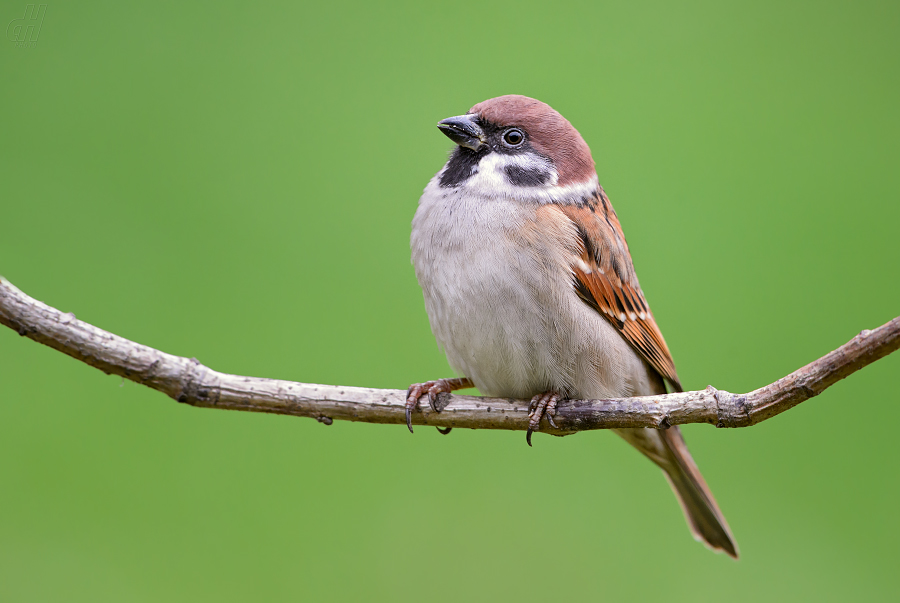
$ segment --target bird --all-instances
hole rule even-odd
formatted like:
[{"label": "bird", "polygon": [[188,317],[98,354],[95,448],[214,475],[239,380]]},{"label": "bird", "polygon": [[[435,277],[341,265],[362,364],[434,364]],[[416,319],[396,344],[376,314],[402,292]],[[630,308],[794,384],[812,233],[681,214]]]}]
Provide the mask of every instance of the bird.
[{"label": "bird", "polygon": [[[485,396],[531,400],[526,442],[546,418],[551,426],[559,403],[567,399],[597,399],[652,395],[683,390],[669,350],[639,284],[620,222],[599,180],[589,146],[570,122],[546,103],[521,95],[506,95],[479,102],[465,114],[441,120],[436,127],[456,144],[446,163],[425,187],[412,221],[411,257],[433,334],[458,376],[413,384],[407,389],[406,418],[408,427],[422,397],[439,413],[446,406],[449,392],[474,386]],[[614,431],[661,468],[673,489],[695,538],[713,550],[738,558],[738,548],[725,519],[688,450],[678,426],[661,429],[618,429]]]}]

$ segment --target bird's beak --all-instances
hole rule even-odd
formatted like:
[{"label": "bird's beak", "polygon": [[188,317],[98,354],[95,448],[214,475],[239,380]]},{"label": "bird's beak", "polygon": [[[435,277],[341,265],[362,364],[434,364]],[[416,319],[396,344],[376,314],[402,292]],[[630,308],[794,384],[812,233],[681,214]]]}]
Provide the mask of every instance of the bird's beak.
[{"label": "bird's beak", "polygon": [[477,151],[486,144],[486,138],[482,129],[475,121],[475,115],[463,115],[462,116],[452,117],[440,121],[437,126],[445,135],[458,145]]}]

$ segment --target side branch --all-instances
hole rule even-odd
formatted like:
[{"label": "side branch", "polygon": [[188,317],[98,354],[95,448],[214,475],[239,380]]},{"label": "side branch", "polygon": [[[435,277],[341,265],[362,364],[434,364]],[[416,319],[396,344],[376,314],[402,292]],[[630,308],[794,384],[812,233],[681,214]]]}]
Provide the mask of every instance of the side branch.
[{"label": "side branch", "polygon": [[[195,406],[311,417],[329,425],[334,419],[405,425],[405,391],[308,384],[221,373],[208,368],[195,359],[174,356],[109,333],[33,299],[0,276],[0,323],[24,336],[69,355],[108,374],[115,374],[159,391],[182,403]],[[874,330],[864,331],[841,347],[776,382],[746,394],[733,394],[710,387],[705,390],[644,397],[586,401],[577,400],[561,403],[555,418],[559,431],[542,424],[542,431],[559,435],[590,429],[647,427],[658,428],[690,423],[708,423],[723,427],[751,426],[778,414],[818,394],[841,379],[900,348],[900,316]],[[413,416],[414,424],[464,428],[526,430],[528,423],[528,401],[453,395],[447,408],[436,414],[424,403]]]}]

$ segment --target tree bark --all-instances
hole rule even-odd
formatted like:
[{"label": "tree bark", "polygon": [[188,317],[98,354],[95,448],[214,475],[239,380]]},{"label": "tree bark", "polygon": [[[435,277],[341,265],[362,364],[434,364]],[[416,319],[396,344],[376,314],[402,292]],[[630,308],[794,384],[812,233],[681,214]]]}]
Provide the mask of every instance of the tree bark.
[{"label": "tree bark", "polygon": [[[118,375],[164,393],[177,401],[194,406],[311,417],[330,425],[334,419],[389,424],[405,424],[405,391],[309,384],[220,373],[202,365],[199,361],[172,355],[131,341],[76,319],[72,313],[63,313],[24,294],[0,276],[0,322],[22,335],[69,355],[108,374]],[[705,390],[652,396],[603,400],[568,400],[560,403],[554,419],[560,429],[553,429],[544,418],[540,431],[557,435],[592,429],[648,427],[659,428],[688,423],[709,423],[721,427],[745,427],[764,421],[818,394],[841,379],[900,348],[900,316],[873,330],[864,330],[846,344],[777,381],[746,394],[734,394],[708,386]],[[413,414],[413,424],[480,429],[527,430],[529,401],[453,395],[441,413],[434,412],[424,400]]]}]

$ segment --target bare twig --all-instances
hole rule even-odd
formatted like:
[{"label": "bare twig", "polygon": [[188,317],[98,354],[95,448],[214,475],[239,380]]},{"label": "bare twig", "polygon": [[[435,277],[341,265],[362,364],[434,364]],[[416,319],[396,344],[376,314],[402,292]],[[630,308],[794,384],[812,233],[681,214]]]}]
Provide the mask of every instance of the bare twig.
[{"label": "bare twig", "polygon": [[[0,322],[24,336],[51,347],[109,374],[115,374],[162,392],[179,402],[196,406],[312,417],[328,425],[335,419],[376,423],[404,424],[405,391],[319,385],[226,374],[211,370],[193,359],[171,355],[102,330],[32,299],[0,276]],[[778,414],[818,394],[837,381],[900,348],[900,316],[873,331],[864,331],[841,347],[776,382],[746,394],[733,394],[710,387],[705,390],[644,397],[588,401],[567,401],[560,404],[555,420],[560,430],[544,424],[541,430],[559,435],[588,429],[665,426],[692,423],[708,423],[723,427],[751,426]],[[440,413],[433,412],[426,404],[420,404],[421,411],[413,414],[413,423],[443,427],[524,430],[528,427],[528,401],[452,395],[450,404]]]}]

